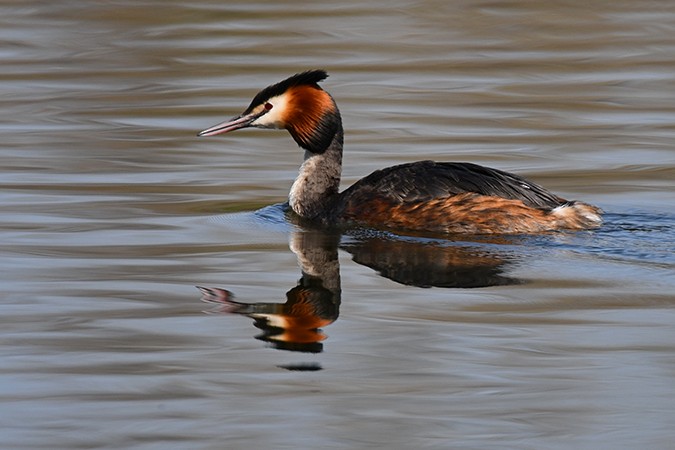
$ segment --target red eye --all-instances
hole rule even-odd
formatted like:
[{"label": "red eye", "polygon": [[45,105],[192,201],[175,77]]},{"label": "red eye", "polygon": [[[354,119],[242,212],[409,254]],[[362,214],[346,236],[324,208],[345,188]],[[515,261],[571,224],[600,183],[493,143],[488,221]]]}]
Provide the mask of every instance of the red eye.
[{"label": "red eye", "polygon": [[273,108],[273,105],[270,103],[265,103],[264,108],[266,109],[264,110],[269,110]]}]

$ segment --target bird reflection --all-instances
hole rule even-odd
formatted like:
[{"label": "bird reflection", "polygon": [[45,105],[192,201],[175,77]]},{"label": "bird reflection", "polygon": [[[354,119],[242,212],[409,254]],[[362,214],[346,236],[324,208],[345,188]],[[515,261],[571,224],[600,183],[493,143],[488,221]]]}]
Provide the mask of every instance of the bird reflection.
[{"label": "bird reflection", "polygon": [[341,248],[352,254],[354,261],[375,270],[384,277],[402,284],[420,287],[471,288],[505,285],[520,284],[520,280],[503,275],[510,258],[508,253],[502,250],[487,251],[486,244],[507,243],[502,241],[496,241],[494,237],[489,241],[483,241],[472,243],[459,243],[446,240],[429,240],[422,242],[418,240],[377,236],[363,238],[342,244]]},{"label": "bird reflection", "polygon": [[[326,336],[321,329],[338,319],[341,298],[341,288],[338,247],[350,253],[354,261],[373,269],[383,276],[401,284],[422,287],[473,288],[500,285],[518,284],[520,280],[503,274],[513,258],[506,249],[516,239],[510,236],[506,242],[494,237],[473,242],[410,238],[374,233],[361,235],[357,233],[347,236],[319,230],[305,229],[291,233],[290,247],[297,257],[302,275],[297,284],[287,292],[285,303],[274,302],[248,303],[236,301],[232,293],[226,289],[199,287],[203,301],[216,305],[214,312],[240,314],[253,318],[255,326],[263,332],[255,337],[279,349],[300,352],[320,353]],[[313,365],[298,367],[284,367],[291,370],[320,370]]]},{"label": "bird reflection", "polygon": [[[335,321],[338,317],[341,294],[338,254],[339,235],[332,235],[315,232],[297,232],[292,235],[291,250],[296,254],[302,273],[297,285],[286,292],[286,303],[243,303],[234,300],[232,293],[224,289],[199,287],[203,301],[219,305],[215,311],[245,315],[255,320],[253,324],[263,332],[255,338],[269,343],[276,348],[291,351],[318,353],[324,348],[322,342],[326,337],[320,329]],[[293,368],[300,371],[305,369]]]}]

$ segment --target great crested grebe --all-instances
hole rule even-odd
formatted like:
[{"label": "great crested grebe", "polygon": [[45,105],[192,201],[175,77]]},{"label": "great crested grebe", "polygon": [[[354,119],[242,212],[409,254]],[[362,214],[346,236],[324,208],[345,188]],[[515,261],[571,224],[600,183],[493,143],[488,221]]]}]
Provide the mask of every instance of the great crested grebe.
[{"label": "great crested grebe", "polygon": [[289,207],[303,219],[326,225],[356,225],[384,229],[454,233],[486,234],[491,233],[533,233],[557,230],[580,230],[596,228],[602,223],[600,208],[578,201],[568,201],[517,175],[470,163],[422,161],[398,165],[375,171],[340,193],[343,144],[343,128],[340,114],[334,99],[317,84],[328,76],[324,70],[310,70],[292,76],[259,92],[241,115],[200,132],[198,136],[211,136],[248,127],[286,129],[300,147],[305,150],[304,160],[289,195]]}]

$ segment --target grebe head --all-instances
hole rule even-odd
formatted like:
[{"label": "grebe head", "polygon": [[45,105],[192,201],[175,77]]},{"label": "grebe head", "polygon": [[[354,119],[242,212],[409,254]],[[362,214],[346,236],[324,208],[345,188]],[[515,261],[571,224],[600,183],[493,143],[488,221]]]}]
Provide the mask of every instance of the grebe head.
[{"label": "grebe head", "polygon": [[249,127],[280,129],[287,129],[299,146],[313,153],[322,153],[327,149],[335,135],[341,127],[341,119],[336,105],[331,96],[317,84],[329,75],[324,70],[310,70],[292,76],[276,84],[267,87],[258,93],[244,112],[240,115],[202,131],[197,136],[211,136]]}]

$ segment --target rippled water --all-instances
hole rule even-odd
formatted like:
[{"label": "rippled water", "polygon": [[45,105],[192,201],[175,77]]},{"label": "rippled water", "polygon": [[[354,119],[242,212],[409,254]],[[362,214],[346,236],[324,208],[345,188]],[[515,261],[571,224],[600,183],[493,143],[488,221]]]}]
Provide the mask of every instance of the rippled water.
[{"label": "rippled water", "polygon": [[[669,1],[333,2],[120,2],[10,1],[0,4],[1,71],[0,222],[2,301],[0,387],[0,440],[3,448],[626,448],[672,448],[675,394],[675,10]],[[332,74],[324,84],[339,104],[346,126],[345,186],[377,168],[411,160],[471,161],[522,174],[562,195],[594,203],[606,210],[606,226],[594,232],[538,236],[443,239],[361,231],[342,236],[299,227],[286,219],[281,207],[302,156],[286,133],[248,130],[212,139],[198,139],[195,132],[242,111],[259,89],[298,71],[318,67]],[[207,292],[204,303],[194,285],[222,288]]]}]

